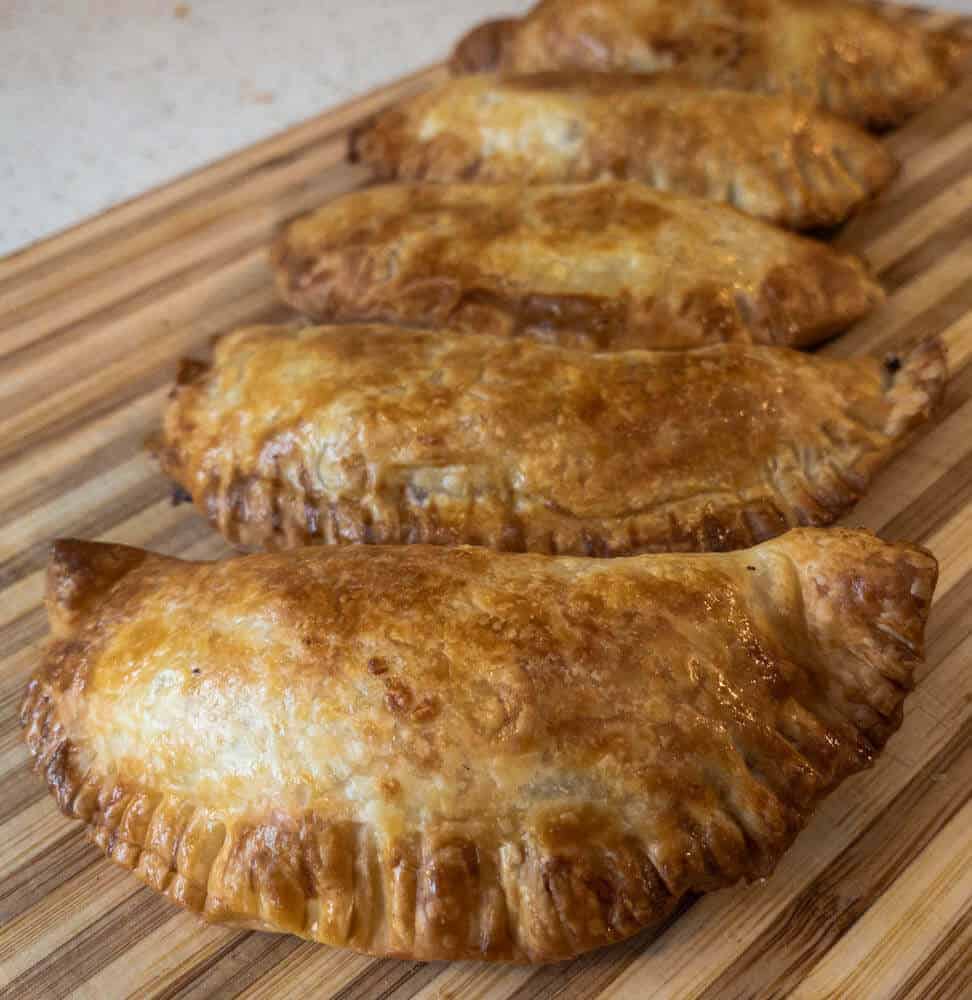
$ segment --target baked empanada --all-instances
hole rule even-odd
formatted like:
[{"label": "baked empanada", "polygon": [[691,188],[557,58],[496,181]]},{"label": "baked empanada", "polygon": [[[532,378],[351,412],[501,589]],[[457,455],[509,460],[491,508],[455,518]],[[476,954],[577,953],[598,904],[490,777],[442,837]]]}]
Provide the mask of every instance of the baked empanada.
[{"label": "baked empanada", "polygon": [[671,72],[706,86],[791,95],[809,99],[825,109],[871,127],[895,125],[941,96],[950,84],[959,50],[948,36],[885,18],[876,10],[845,0],[544,0],[522,19],[486,23],[461,41],[453,57],[453,70],[462,73],[498,69],[511,74],[570,68],[600,71]]},{"label": "baked empanada", "polygon": [[823,795],[874,759],[900,722],[902,697],[911,686],[938,569],[930,553],[856,532],[801,530],[743,553],[604,561],[425,547],[312,549],[212,563],[188,563],[120,546],[68,541],[56,543],[48,579],[48,606],[55,637],[22,707],[27,743],[61,810],[87,824],[89,836],[111,858],[172,900],[216,921],[281,932],[381,955],[434,959],[557,960],[624,938],[665,918],[682,896],[768,875]]},{"label": "baked empanada", "polygon": [[895,160],[881,142],[848,122],[812,109],[805,101],[730,90],[710,90],[636,75],[571,71],[502,78],[488,74],[457,78],[387,110],[352,136],[352,158],[369,164],[382,179],[539,183],[584,182],[606,177],[642,182],[656,189],[728,202],[748,214],[797,229],[835,225],[887,184],[896,170]]},{"label": "baked empanada", "polygon": [[779,230],[720,204],[655,192],[638,183],[610,181],[579,185],[390,185],[352,192],[291,224],[277,241],[273,256],[279,292],[288,303],[317,320],[404,323],[510,336],[530,336],[550,343],[601,350],[687,348],[729,340],[807,346],[843,329],[872,310],[884,295],[858,259],[815,241]]},{"label": "baked empanada", "polygon": [[495,548],[581,555],[618,555],[641,551],[739,548],[799,524],[828,524],[857,500],[874,474],[929,415],[944,390],[945,366],[941,346],[929,341],[901,362],[839,361],[778,348],[723,346],[684,352],[593,354],[498,338],[390,328],[345,326],[304,330],[257,326],[219,341],[212,364],[189,364],[165,415],[158,451],[163,470],[181,485],[228,540],[271,547],[321,542],[480,544]]}]

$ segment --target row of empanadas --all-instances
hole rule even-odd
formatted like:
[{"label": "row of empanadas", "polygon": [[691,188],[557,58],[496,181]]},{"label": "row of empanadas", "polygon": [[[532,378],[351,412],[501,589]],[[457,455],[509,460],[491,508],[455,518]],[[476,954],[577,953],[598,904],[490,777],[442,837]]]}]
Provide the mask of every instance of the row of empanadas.
[{"label": "row of empanadas", "polygon": [[[163,466],[230,541],[294,550],[197,565],[117,545],[56,542],[46,588],[53,638],[22,706],[27,744],[58,803],[112,859],[173,900],[212,920],[293,934],[386,956],[544,961],[566,958],[660,923],[683,897],[769,874],[822,795],[871,762],[900,722],[938,572],[930,553],[852,532],[786,528],[833,521],[940,401],[946,373],[941,346],[926,342],[903,359],[835,361],[769,345],[809,345],[863,315],[882,295],[858,261],[720,206],[647,189],[692,192],[795,227],[837,221],[886,181],[892,165],[867,136],[788,100],[576,74],[571,77],[461,81],[381,118],[356,138],[356,153],[391,178],[589,182],[569,187],[413,185],[356,193],[291,226],[274,253],[285,299],[319,319],[414,324],[247,329],[220,339],[211,362],[184,365],[156,446]],[[564,65],[679,69],[699,81],[806,96],[870,123],[896,120],[940,89],[938,58],[926,39],[905,33],[892,66],[881,20],[827,3],[546,1],[521,23],[467,40],[459,59],[525,69]],[[612,560],[536,554],[623,555],[684,549]]]},{"label": "row of empanadas", "polygon": [[279,289],[287,301],[319,321],[412,323],[535,337],[560,344],[598,349],[679,348],[736,339],[804,346],[842,329],[869,310],[880,294],[861,268],[820,248],[805,265],[809,246],[772,235],[731,212],[670,194],[727,202],[751,215],[797,228],[839,223],[891,179],[895,163],[881,144],[849,123],[813,108],[817,104],[871,123],[895,121],[939,94],[947,82],[947,40],[904,25],[892,26],[874,11],[787,0],[675,4],[666,0],[546,0],[521,21],[475,34],[458,49],[456,66],[498,67],[514,76],[479,75],[456,79],[386,112],[352,136],[352,156],[371,165],[380,177],[414,183],[349,195],[293,225],[276,250]]},{"label": "row of empanadas", "polygon": [[822,795],[871,761],[900,722],[902,697],[911,685],[936,576],[935,560],[922,550],[851,532],[802,530],[747,551],[716,555],[663,555],[611,561],[504,555],[483,549],[343,547],[247,557],[214,564],[188,563],[114,545],[58,542],[48,577],[48,601],[55,638],[27,695],[22,715],[29,747],[62,811],[86,824],[90,836],[112,859],[173,900],[212,920],[279,931],[386,956],[551,961],[619,940],[664,919],[682,896],[769,874]]},{"label": "row of empanadas", "polygon": [[848,326],[880,302],[884,294],[857,259],[818,242],[782,231],[722,206],[654,192],[639,183],[608,181],[564,186],[398,184],[365,189],[340,197],[289,226],[273,252],[282,298],[307,315],[326,322],[388,322],[445,327],[506,336],[526,335],[549,343],[602,350],[683,348],[728,341],[808,346]]}]

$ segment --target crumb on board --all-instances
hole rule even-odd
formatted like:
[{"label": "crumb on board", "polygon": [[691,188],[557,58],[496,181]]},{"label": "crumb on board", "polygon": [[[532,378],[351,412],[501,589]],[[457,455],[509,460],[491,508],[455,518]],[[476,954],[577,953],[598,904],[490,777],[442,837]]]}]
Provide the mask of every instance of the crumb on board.
[{"label": "crumb on board", "polygon": [[191,12],[191,8],[189,4],[185,3],[177,3],[173,10],[174,17],[178,19],[184,19],[188,18]]}]

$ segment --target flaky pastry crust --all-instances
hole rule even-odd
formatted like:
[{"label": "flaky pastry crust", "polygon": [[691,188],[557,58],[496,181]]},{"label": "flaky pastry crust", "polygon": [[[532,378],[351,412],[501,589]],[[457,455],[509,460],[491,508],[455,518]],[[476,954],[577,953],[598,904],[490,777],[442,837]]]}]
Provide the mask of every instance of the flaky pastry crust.
[{"label": "flaky pastry crust", "polygon": [[163,470],[182,486],[228,540],[272,548],[319,542],[480,544],[500,549],[583,555],[621,555],[642,551],[740,548],[800,524],[828,524],[857,501],[874,474],[930,414],[942,395],[946,369],[940,344],[927,342],[901,362],[826,359],[780,348],[724,346],[684,352],[593,354],[492,337],[381,327],[255,327],[219,340],[212,364],[189,364],[166,412],[158,452]]},{"label": "flaky pastry crust", "polygon": [[636,180],[655,189],[730,203],[745,213],[796,229],[836,225],[890,182],[897,165],[885,145],[845,120],[818,111],[806,100],[728,90],[714,90],[622,73],[593,73],[576,70],[507,77],[485,74],[456,78],[385,111],[352,135],[351,158],[369,164],[381,180],[575,183],[601,179]]},{"label": "flaky pastry crust", "polygon": [[925,551],[848,531],[799,530],[754,549],[733,554],[602,560],[503,555],[482,549],[382,548],[308,549],[207,564],[184,562],[118,546],[69,541],[55,543],[47,597],[55,636],[22,706],[27,743],[61,810],[80,821],[107,855],[166,896],[210,920],[282,932],[385,956],[552,961],[617,941],[665,919],[682,896],[768,875],[823,794],[871,762],[900,722],[902,697],[911,686],[936,577],[936,561]]},{"label": "flaky pastry crust", "polygon": [[810,100],[833,113],[871,127],[895,126],[939,97],[949,88],[961,50],[947,34],[924,30],[918,25],[889,20],[874,9],[844,0],[543,0],[522,19],[490,22],[472,31],[457,47],[451,64],[457,73],[497,69],[510,74],[566,69],[652,73],[673,71],[688,80],[706,86],[790,95]]},{"label": "flaky pastry crust", "polygon": [[388,322],[452,328],[597,350],[680,349],[730,341],[806,346],[837,332],[874,309],[884,295],[857,258],[745,216],[730,207],[654,191],[636,182],[607,181],[576,185],[400,184],[351,192],[290,225],[279,238],[273,253],[278,289],[288,303],[314,319],[329,322]]}]

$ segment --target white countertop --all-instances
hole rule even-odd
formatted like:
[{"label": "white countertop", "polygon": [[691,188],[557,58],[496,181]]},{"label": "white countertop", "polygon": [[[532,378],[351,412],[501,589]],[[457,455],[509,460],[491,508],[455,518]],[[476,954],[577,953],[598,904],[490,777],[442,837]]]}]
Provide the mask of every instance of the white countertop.
[{"label": "white countertop", "polygon": [[[385,82],[446,56],[463,31],[486,18],[523,12],[533,4],[527,0],[253,0],[0,0],[0,254],[9,252]],[[947,0],[939,5],[972,14],[972,0]]]}]

